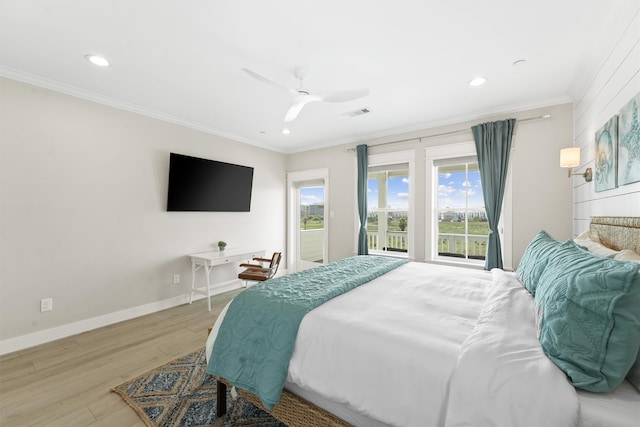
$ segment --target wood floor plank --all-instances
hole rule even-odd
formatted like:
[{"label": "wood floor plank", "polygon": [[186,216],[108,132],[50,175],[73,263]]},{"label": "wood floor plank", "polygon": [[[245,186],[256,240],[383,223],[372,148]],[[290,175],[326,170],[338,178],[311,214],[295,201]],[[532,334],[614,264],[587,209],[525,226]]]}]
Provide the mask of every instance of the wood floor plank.
[{"label": "wood floor plank", "polygon": [[47,413],[39,411],[28,412],[19,417],[14,417],[3,420],[1,426],[6,427],[43,426],[60,427],[83,427],[95,423],[95,419],[87,407],[81,407],[68,412],[57,411],[53,413]]},{"label": "wood floor plank", "polygon": [[91,427],[145,427],[145,424],[140,419],[138,415],[129,407],[123,407],[89,425]]},{"label": "wood floor plank", "polygon": [[206,299],[155,313],[0,357],[0,425],[4,427],[15,426],[134,426],[144,426],[136,414],[121,398],[109,391],[114,387],[128,380],[167,363],[176,358],[202,348],[206,342],[207,330],[214,322],[221,310],[239,291],[235,291],[211,297],[212,311],[207,310]]},{"label": "wood floor plank", "polygon": [[[91,412],[87,407],[82,407],[65,414],[56,414],[52,417],[46,415],[38,420],[37,424],[43,421],[47,425],[54,426],[77,427],[84,427],[92,424],[96,421]],[[34,423],[29,425],[34,425]]]},{"label": "wood floor plank", "polygon": [[0,395],[3,389],[7,388],[8,386],[7,382],[13,380],[18,380],[26,375],[35,373],[35,367],[31,361],[24,359],[20,360],[11,361],[11,363],[7,363],[0,367],[0,378],[2,378],[2,382],[0,382]]},{"label": "wood floor plank", "polygon": [[114,393],[109,393],[100,397],[88,405],[89,410],[91,411],[96,420],[100,420],[108,417],[115,412],[122,409],[122,400],[120,396]]}]

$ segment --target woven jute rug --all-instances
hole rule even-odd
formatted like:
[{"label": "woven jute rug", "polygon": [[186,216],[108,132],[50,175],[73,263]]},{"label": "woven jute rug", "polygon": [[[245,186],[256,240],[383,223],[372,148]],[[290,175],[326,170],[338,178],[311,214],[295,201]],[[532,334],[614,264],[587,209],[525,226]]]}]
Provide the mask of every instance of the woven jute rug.
[{"label": "woven jute rug", "polygon": [[280,422],[251,403],[241,398],[234,400],[227,395],[227,416],[218,419],[216,415],[216,379],[205,372],[206,368],[205,348],[180,358],[137,377],[112,389],[116,393],[136,412],[147,426],[171,427],[178,426],[220,426],[285,427]]}]

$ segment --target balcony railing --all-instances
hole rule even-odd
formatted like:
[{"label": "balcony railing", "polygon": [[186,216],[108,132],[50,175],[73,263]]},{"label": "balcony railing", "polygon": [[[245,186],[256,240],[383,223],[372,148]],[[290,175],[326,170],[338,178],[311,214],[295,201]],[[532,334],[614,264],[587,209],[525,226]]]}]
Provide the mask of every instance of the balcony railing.
[{"label": "balcony railing", "polygon": [[438,237],[438,245],[437,247],[438,255],[458,257],[474,259],[485,259],[488,236],[486,235],[468,235],[468,250],[465,250],[466,240],[465,235],[455,234],[446,234],[440,233]]},{"label": "balcony railing", "polygon": [[[468,235],[468,251],[465,251],[465,235],[455,234],[447,234],[439,233],[437,249],[439,255],[485,260],[486,248],[488,239],[488,235]],[[376,231],[368,231],[367,236],[369,250],[378,251],[387,251],[406,252],[408,248],[408,233],[405,231],[388,231],[386,234],[386,246],[383,244],[385,239],[380,239],[380,233]],[[316,229],[314,230],[302,230],[300,236],[301,254],[301,258],[307,260],[321,260],[323,251],[323,229]]]},{"label": "balcony railing", "polygon": [[322,262],[323,258],[324,229],[314,229],[310,230],[300,230],[300,258],[303,260],[313,262]]},{"label": "balcony railing", "polygon": [[368,246],[369,250],[374,250],[381,251],[385,250],[390,251],[406,252],[408,247],[408,239],[406,231],[390,231],[386,232],[386,245],[384,245],[384,237],[380,239],[380,233],[377,231],[367,231]]}]

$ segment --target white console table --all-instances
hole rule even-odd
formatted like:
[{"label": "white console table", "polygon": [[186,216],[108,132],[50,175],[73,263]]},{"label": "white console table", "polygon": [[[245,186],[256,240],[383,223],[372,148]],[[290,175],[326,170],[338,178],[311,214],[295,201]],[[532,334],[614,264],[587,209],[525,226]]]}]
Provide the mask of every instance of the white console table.
[{"label": "white console table", "polygon": [[[264,250],[248,250],[244,248],[230,248],[223,251],[217,251],[198,253],[189,255],[192,263],[192,283],[189,303],[193,303],[193,294],[196,293],[207,296],[208,310],[211,311],[211,301],[210,303],[211,291],[210,274],[212,269],[217,266],[221,266],[225,264],[243,262],[254,257],[264,257]],[[203,268],[206,279],[206,291],[195,288],[195,282],[196,272]]]}]

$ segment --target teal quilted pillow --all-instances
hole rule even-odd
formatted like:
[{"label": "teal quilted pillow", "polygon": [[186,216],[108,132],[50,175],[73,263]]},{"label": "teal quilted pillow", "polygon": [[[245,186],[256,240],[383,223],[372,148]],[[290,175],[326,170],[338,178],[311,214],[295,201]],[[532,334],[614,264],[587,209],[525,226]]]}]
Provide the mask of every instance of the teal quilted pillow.
[{"label": "teal quilted pillow", "polygon": [[518,265],[516,272],[524,286],[531,294],[535,295],[539,280],[551,255],[551,254],[562,244],[543,230],[536,234],[527,247]]},{"label": "teal quilted pillow", "polygon": [[619,385],[634,363],[640,343],[640,281],[636,264],[603,258],[580,249],[573,241],[567,241],[560,246],[549,260],[540,278],[535,297],[536,304],[541,312],[540,329],[540,342],[545,353],[557,366],[565,372],[573,386],[592,392],[607,392]]}]

